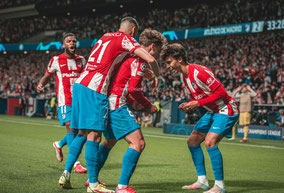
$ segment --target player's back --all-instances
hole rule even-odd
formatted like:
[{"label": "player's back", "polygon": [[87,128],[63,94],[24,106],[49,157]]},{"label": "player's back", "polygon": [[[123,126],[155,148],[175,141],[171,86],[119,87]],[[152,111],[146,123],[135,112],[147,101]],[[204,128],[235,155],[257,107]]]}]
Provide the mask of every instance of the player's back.
[{"label": "player's back", "polygon": [[129,92],[129,89],[140,89],[143,76],[144,72],[143,72],[146,68],[146,62],[142,59],[132,54],[128,54],[125,58],[119,68],[115,71],[114,75],[111,80],[111,84],[109,86],[109,94],[110,106],[114,106],[116,107],[110,109],[118,108],[126,104],[126,98]]},{"label": "player's back", "polygon": [[113,33],[107,33],[102,37],[101,37],[93,48],[87,63],[87,65],[77,82],[86,86],[93,90],[103,94],[107,94],[107,89],[109,82],[109,80],[113,72],[121,62],[126,55],[130,52],[132,52],[141,45],[131,36],[122,32],[118,31]]}]

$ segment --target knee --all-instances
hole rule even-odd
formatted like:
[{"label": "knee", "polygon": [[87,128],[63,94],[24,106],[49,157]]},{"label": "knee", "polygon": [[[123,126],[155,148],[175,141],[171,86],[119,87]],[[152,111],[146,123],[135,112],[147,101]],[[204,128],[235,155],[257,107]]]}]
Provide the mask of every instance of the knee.
[{"label": "knee", "polygon": [[212,147],[217,145],[216,144],[214,141],[210,140],[206,139],[208,140],[205,140],[205,146],[207,149]]},{"label": "knee", "polygon": [[145,148],[146,144],[144,140],[142,138],[141,140],[137,140],[133,145],[134,145],[134,149],[135,149],[140,152],[142,152]]}]

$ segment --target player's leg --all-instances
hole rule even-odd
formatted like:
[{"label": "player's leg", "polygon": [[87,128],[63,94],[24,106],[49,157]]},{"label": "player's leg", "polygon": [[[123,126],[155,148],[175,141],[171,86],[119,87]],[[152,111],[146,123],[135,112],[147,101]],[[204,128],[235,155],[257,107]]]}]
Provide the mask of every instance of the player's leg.
[{"label": "player's leg", "polygon": [[242,113],[243,118],[243,122],[244,128],[243,126],[244,132],[244,136],[242,140],[239,142],[247,142],[248,140],[249,126],[251,118],[251,113],[249,112],[244,112],[246,113]]},{"label": "player's leg", "polygon": [[[70,148],[69,146],[69,151],[66,163],[64,172],[63,173],[59,180],[59,185],[64,188],[71,188],[70,177],[71,179],[71,171],[73,167],[74,164],[78,158],[79,155],[86,140],[87,131],[80,129],[74,140],[71,143]],[[80,124],[81,119],[83,119],[85,115],[82,115],[80,109],[83,107],[80,107],[79,100],[80,99],[79,95],[81,92],[76,83],[73,87],[72,107],[71,120],[71,126],[67,128],[71,130],[68,131],[75,131],[72,129],[76,128],[83,128]]]},{"label": "player's leg", "polygon": [[110,110],[109,115],[109,128],[111,128],[112,133],[116,140],[119,140],[123,138],[129,143],[129,147],[125,153],[123,158],[122,165],[122,169],[120,178],[116,192],[136,192],[132,188],[128,186],[131,176],[135,168],[141,153],[144,149],[145,145],[144,139],[140,129],[140,126],[137,121],[133,113],[129,110],[126,105],[114,110]]},{"label": "player's leg", "polygon": [[[98,167],[98,177],[100,172],[100,171],[103,167],[108,157],[109,153],[114,146],[117,142],[117,140],[115,139],[110,139],[106,138],[106,135],[104,131],[105,138],[104,142],[99,146],[98,159],[99,160]],[[106,186],[106,184],[102,182],[98,179],[98,183],[103,185]],[[89,179],[88,179],[85,184],[85,186],[89,186]]]},{"label": "player's leg", "polygon": [[116,191],[117,192],[136,192],[130,187],[129,186],[129,182],[132,175],[133,174],[140,156],[145,147],[145,142],[142,134],[141,129],[137,129],[137,130],[126,136],[125,139],[129,144],[129,147],[125,153],[123,158],[121,175],[119,181]]},{"label": "player's leg", "polygon": [[215,183],[213,188],[212,188],[206,193],[219,192],[217,193],[222,193],[226,192],[226,190],[224,182],[223,161],[222,155],[218,147],[218,145],[223,138],[224,136],[229,137],[231,137],[232,129],[239,117],[239,115],[232,116],[214,113],[213,116],[213,120],[214,120],[210,129],[205,139],[205,145],[210,158],[213,171],[215,179]]},{"label": "player's leg", "polygon": [[198,178],[196,182],[190,185],[186,185],[181,188],[183,189],[203,189],[205,190],[209,188],[209,183],[207,179],[206,174],[204,159],[204,155],[202,149],[200,145],[205,139],[207,133],[212,123],[212,115],[208,113],[207,113],[198,121],[193,130],[187,141],[187,143],[190,153],[191,151],[191,156],[195,166],[197,172]]}]

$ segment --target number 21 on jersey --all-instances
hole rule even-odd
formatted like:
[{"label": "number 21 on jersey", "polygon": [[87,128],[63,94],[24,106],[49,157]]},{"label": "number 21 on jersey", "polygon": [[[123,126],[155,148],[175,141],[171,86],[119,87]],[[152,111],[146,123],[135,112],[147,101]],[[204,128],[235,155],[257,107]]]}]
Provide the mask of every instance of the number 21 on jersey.
[{"label": "number 21 on jersey", "polygon": [[108,41],[102,44],[102,40],[99,40],[96,45],[97,45],[97,46],[90,55],[89,59],[87,60],[90,62],[94,62],[96,58],[94,57],[96,56],[94,56],[97,51],[98,51],[101,46],[102,46],[102,47],[98,56],[97,59],[96,63],[100,63],[101,60],[104,53],[106,49],[106,48],[111,41],[111,40]]}]

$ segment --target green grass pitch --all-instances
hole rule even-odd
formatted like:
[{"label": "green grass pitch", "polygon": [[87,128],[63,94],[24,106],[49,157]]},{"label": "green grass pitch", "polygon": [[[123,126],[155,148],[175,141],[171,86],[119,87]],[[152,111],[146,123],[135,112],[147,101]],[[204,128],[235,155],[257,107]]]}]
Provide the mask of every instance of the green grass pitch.
[{"label": "green grass pitch", "polygon": [[[74,189],[68,190],[61,189],[58,185],[58,180],[64,169],[68,151],[68,146],[64,147],[64,160],[60,163],[56,160],[52,142],[58,140],[64,136],[66,132],[64,127],[60,127],[58,121],[54,120],[46,120],[42,118],[30,118],[0,115],[0,193],[51,193],[62,192],[75,193],[87,192],[84,183],[87,178],[87,174],[77,174],[72,172],[71,182]],[[278,141],[255,139],[250,139],[250,143],[242,144],[237,140],[233,142],[224,139],[220,145],[220,149],[222,153],[224,161],[225,184],[228,192],[235,193],[258,193],[263,192],[284,193],[284,141]],[[145,136],[146,148],[141,156],[135,172],[130,182],[138,193],[182,193],[191,192],[198,193],[203,191],[196,191],[182,190],[181,187],[192,183],[196,180],[196,173],[186,143],[186,136],[170,135],[163,134],[161,128],[142,128],[143,132]],[[119,179],[123,155],[127,148],[127,143],[122,139],[111,152],[109,158],[101,172],[100,179],[107,184],[109,188],[115,189]],[[203,145],[208,179],[212,187],[214,179],[208,154]],[[84,149],[79,159],[85,167]]]}]

